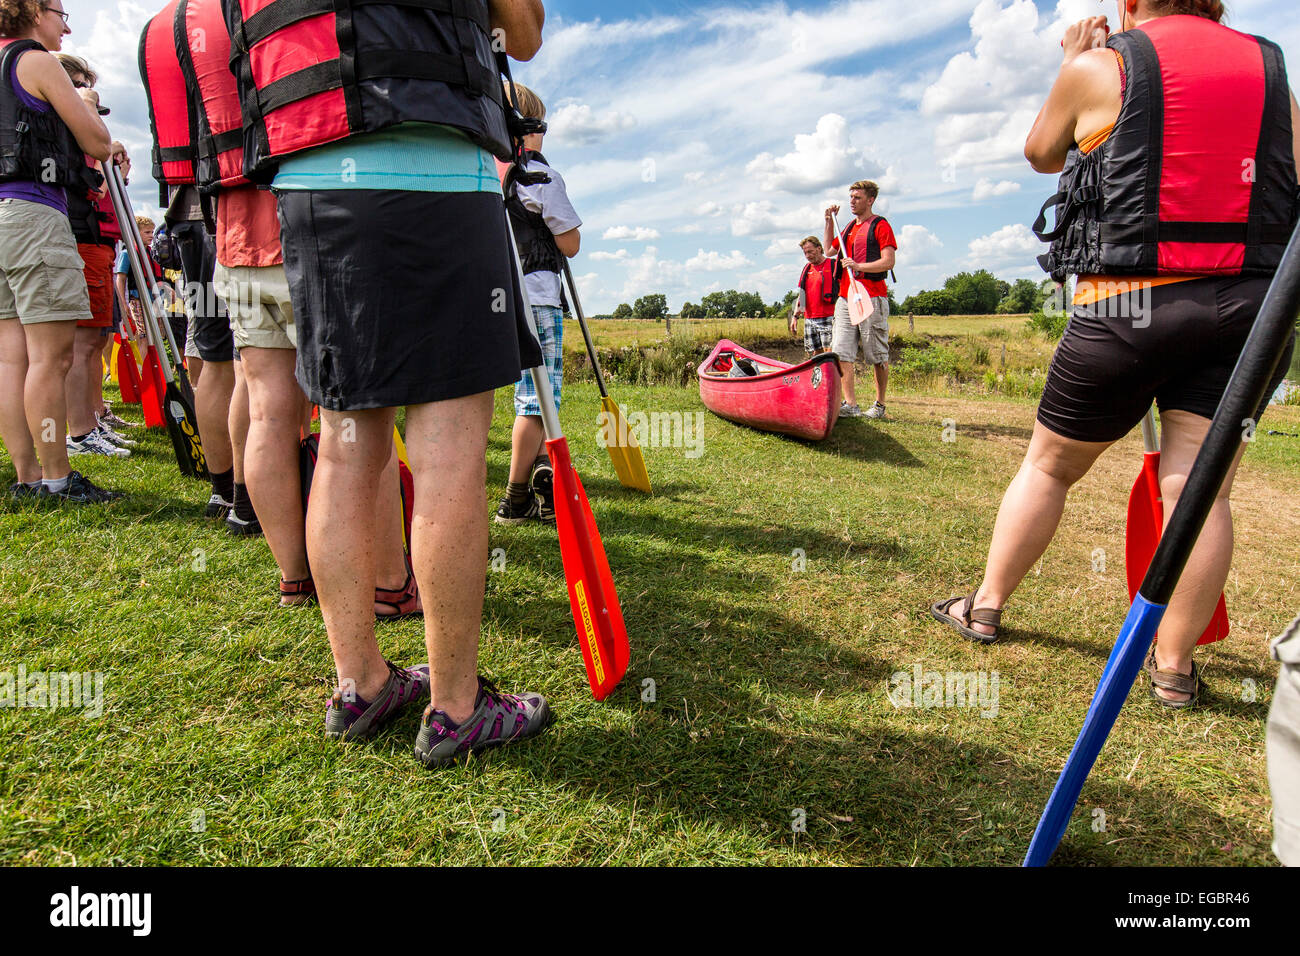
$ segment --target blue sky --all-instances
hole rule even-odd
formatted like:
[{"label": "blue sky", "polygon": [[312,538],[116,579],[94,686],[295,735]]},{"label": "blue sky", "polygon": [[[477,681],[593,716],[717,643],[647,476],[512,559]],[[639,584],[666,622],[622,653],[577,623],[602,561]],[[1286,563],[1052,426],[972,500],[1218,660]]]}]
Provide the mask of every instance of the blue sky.
[{"label": "blue sky", "polygon": [[[797,240],[821,229],[821,210],[858,178],[874,178],[883,188],[877,210],[889,216],[900,239],[896,293],[900,298],[960,270],[985,267],[1006,278],[1041,276],[1034,260],[1040,248],[1027,229],[1055,180],[1031,172],[1021,154],[1025,134],[1060,65],[1060,37],[1068,23],[1087,15],[1116,13],[1110,0],[839,0],[829,3],[636,2],[550,1],[542,51],[531,62],[515,65],[515,77],[537,90],[548,106],[551,130],[543,150],[564,176],[583,223],[583,249],[573,264],[587,311],[598,314],[645,293],[664,292],[672,309],[718,289],[740,288],[778,299],[796,281],[802,262]],[[140,28],[162,3],[65,0],[73,31],[64,49],[86,56],[103,75],[100,86],[112,129],[140,163],[131,191],[137,206],[156,210],[157,192],[147,174],[148,125],[135,59]],[[1292,63],[1300,62],[1300,23],[1293,0],[1230,1],[1230,26],[1277,40]]]}]

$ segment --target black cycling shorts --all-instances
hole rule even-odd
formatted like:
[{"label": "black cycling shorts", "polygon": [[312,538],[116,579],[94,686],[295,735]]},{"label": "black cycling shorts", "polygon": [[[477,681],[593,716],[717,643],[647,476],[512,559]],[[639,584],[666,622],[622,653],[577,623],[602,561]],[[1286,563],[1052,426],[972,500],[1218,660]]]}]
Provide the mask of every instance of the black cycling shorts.
[{"label": "black cycling shorts", "polygon": [[297,379],[312,402],[334,411],[394,407],[460,398],[515,383],[522,369],[542,365],[540,350],[527,325],[508,239],[505,207],[499,194],[364,190],[277,190],[284,260],[297,329]]},{"label": "black cycling shorts", "polygon": [[[1105,442],[1118,440],[1138,424],[1154,400],[1160,410],[1181,410],[1212,419],[1268,288],[1269,279],[1257,277],[1212,277],[1135,290],[1076,307],[1051,364],[1037,414],[1038,421],[1055,433],[1078,441]],[[1257,418],[1287,373],[1294,347],[1294,336],[1286,348]]]}]

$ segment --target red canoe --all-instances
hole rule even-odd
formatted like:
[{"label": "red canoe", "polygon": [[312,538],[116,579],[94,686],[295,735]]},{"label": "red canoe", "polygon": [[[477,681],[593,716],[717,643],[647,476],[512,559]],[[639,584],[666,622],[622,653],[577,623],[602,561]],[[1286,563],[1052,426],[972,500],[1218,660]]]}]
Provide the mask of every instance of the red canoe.
[{"label": "red canoe", "polygon": [[723,338],[697,370],[701,398],[706,407],[721,417],[757,429],[776,432],[814,441],[822,440],[829,435],[838,418],[841,397],[839,361],[833,353],[820,354],[798,365],[792,365],[753,353]]}]

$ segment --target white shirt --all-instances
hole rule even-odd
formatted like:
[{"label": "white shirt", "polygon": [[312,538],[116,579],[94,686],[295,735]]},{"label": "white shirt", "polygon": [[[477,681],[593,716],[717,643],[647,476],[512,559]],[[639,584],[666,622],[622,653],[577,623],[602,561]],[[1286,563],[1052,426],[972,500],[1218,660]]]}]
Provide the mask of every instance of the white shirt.
[{"label": "white shirt", "polygon": [[[579,227],[582,223],[569,199],[564,181],[558,172],[533,158],[527,165],[527,170],[545,172],[550,178],[550,182],[517,187],[517,193],[524,207],[531,212],[540,213],[553,235],[560,235]],[[559,274],[546,271],[525,275],[525,285],[531,305],[545,305],[559,307],[561,303],[561,283]]]}]

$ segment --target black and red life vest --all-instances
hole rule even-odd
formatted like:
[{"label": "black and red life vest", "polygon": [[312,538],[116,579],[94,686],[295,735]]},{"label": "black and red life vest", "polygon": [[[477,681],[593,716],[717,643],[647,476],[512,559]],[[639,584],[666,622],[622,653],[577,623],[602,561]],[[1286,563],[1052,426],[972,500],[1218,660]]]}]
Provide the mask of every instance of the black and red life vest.
[{"label": "black and red life vest", "polygon": [[244,121],[244,172],[253,182],[269,183],[280,159],[303,150],[410,121],[448,125],[464,132],[470,139],[504,160],[512,155],[499,70],[494,56],[487,0],[407,0],[401,3],[337,0],[222,0],[232,46],[231,67],[238,85]]},{"label": "black and red life vest", "polygon": [[[1276,270],[1296,219],[1298,195],[1286,69],[1280,49],[1268,40],[1239,33],[1202,17],[1174,14],[1111,37],[1108,43],[1123,59],[1123,104],[1113,131],[1102,145],[1085,154],[1076,145],[1068,154],[1058,193],[1048,200],[1033,227],[1040,239],[1053,243],[1039,263],[1059,282],[1071,274],[1136,275],[1270,275]],[[1056,207],[1056,225],[1046,230],[1046,211]]]},{"label": "black and red life vest", "polygon": [[[882,222],[889,223],[883,216],[874,216],[855,231],[850,258],[857,263],[875,262],[881,258],[882,252],[877,232],[878,224]],[[849,234],[853,229],[855,222],[851,221],[839,235],[840,250],[849,250]],[[858,278],[873,281],[883,281],[890,277],[890,271],[876,273],[857,273]],[[838,290],[844,269],[836,258],[835,286]]]},{"label": "black and red life vest", "polygon": [[220,187],[230,187],[249,183],[243,174],[243,137],[240,98],[230,64],[231,44],[221,0],[181,0],[176,16],[183,18],[183,28],[176,34],[181,42],[177,48],[181,70],[194,101],[196,166],[195,179],[201,190],[208,192]]},{"label": "black and red life vest", "polygon": [[97,171],[86,166],[84,154],[74,135],[54,109],[39,111],[24,104],[15,89],[18,60],[23,53],[32,50],[47,51],[43,44],[31,39],[15,39],[0,47],[0,182],[32,181],[51,186],[62,186],[70,193],[84,194],[91,189],[96,189],[104,182]]},{"label": "black and red life vest", "polygon": [[[824,303],[833,304],[837,297],[838,283],[835,279],[837,268],[836,261],[828,257],[820,264],[815,266],[810,262],[806,263],[801,273],[797,287],[801,291],[807,296],[807,281],[810,273],[814,268],[822,272],[822,284],[820,298]],[[829,262],[830,268],[826,269]]]},{"label": "black and red life vest", "polygon": [[[543,271],[557,273],[562,271],[564,261],[553,234],[541,213],[527,209],[518,194],[520,168],[519,164],[511,164],[507,169],[503,182],[503,191],[506,207],[520,257],[523,273],[528,274]],[[523,158],[524,169],[529,162],[536,161],[549,166],[544,156],[538,151],[525,151]]]},{"label": "black and red life vest", "polygon": [[167,187],[195,184],[197,118],[177,51],[188,45],[185,32],[184,0],[173,0],[147,23],[141,35],[138,60],[148,105],[153,144],[152,155],[152,174],[160,186],[160,201],[165,208],[168,204]]},{"label": "black and red life vest", "polygon": [[[69,220],[75,240],[79,243],[113,245],[123,237],[109,195],[98,195],[97,190],[76,191],[69,188],[66,192]],[[99,175],[93,158],[86,156],[85,160],[87,167]]]}]

